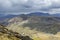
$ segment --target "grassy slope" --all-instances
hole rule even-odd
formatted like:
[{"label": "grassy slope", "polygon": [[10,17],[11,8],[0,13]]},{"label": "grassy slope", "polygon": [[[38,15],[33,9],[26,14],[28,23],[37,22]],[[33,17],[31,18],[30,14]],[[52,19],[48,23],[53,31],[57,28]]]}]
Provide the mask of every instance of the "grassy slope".
[{"label": "grassy slope", "polygon": [[0,36],[0,40],[21,40],[17,38],[13,36],[14,37],[10,36],[8,38],[8,35],[6,34],[1,34]]},{"label": "grassy slope", "polygon": [[[60,33],[58,33],[56,32],[60,31],[59,28],[60,30],[60,23],[59,19],[57,19],[54,17],[32,17],[34,16],[31,17],[27,20],[31,23],[27,23],[26,28],[24,25],[24,27],[18,24],[22,24],[20,23],[22,22],[15,24],[14,23],[10,25],[7,27],[8,29],[13,31],[16,32],[17,32],[23,35],[27,35],[31,37],[32,39],[37,40],[60,40]],[[43,31],[45,31],[49,33],[57,33],[58,34],[53,35],[55,34],[49,34],[41,32],[39,32],[42,30]],[[38,31],[35,30],[38,29],[38,30],[40,31]],[[32,28],[34,29],[31,29]],[[39,29],[42,29],[40,30]]]},{"label": "grassy slope", "polygon": [[29,36],[34,40],[60,40],[60,34],[59,36],[60,33],[54,34],[56,35],[44,33],[42,32],[36,31],[36,29],[31,30],[29,27],[24,27],[14,24],[13,23],[10,27],[6,27],[9,29],[19,33],[23,35],[28,35]]},{"label": "grassy slope", "polygon": [[10,33],[10,31],[2,26],[1,24],[0,27],[0,40],[21,40],[15,36],[14,35],[13,33]]}]

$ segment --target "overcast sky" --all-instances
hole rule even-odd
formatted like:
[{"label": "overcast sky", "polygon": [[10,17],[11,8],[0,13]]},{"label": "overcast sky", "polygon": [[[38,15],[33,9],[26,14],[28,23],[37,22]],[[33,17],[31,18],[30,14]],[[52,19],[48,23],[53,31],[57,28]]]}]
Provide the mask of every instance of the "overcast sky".
[{"label": "overcast sky", "polygon": [[56,13],[60,13],[60,0],[0,0],[0,13],[4,13],[11,14],[9,13],[14,14],[15,14],[18,13],[16,14],[23,13],[35,12],[39,11],[51,13],[51,14]]}]

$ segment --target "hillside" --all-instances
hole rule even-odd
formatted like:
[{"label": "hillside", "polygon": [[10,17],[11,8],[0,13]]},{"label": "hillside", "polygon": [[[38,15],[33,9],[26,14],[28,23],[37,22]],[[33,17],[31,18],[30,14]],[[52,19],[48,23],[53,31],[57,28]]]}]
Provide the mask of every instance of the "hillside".
[{"label": "hillside", "polygon": [[[9,20],[8,23],[9,23],[8,26],[14,25],[13,24],[18,26],[29,27],[31,29],[36,29],[37,31],[41,31],[42,32],[55,34],[60,31],[60,18],[59,17],[55,17],[47,16],[48,17],[44,16],[22,16],[23,17],[19,16],[17,17],[15,17]],[[26,18],[27,17],[27,19],[24,20],[24,18]]]},{"label": "hillside", "polygon": [[11,32],[7,30],[9,29],[4,28],[1,24],[0,26],[0,40],[19,40],[19,38],[15,37],[13,33],[12,34],[12,30]]},{"label": "hillside", "polygon": [[31,28],[32,29],[36,28],[37,31],[42,31],[48,33],[53,33],[54,34],[60,31],[60,19],[59,19],[55,17],[44,17],[38,16],[40,17],[36,16],[32,16],[26,20],[28,20],[28,23],[27,23],[22,26],[26,27],[27,26]]},{"label": "hillside", "polygon": [[2,25],[0,25],[0,40],[29,40],[27,39],[32,40],[29,36],[25,35],[27,36],[24,36],[16,32],[14,32],[11,30],[9,30]]},{"label": "hillside", "polygon": [[[36,28],[34,29],[32,29],[29,27],[28,26],[24,27],[22,25],[16,24],[11,24],[10,26],[6,27],[6,28],[15,32],[17,32],[22,35],[26,36],[26,35],[33,39],[34,40],[60,40],[60,32],[59,32],[55,34],[56,35],[47,33],[41,32],[36,30]],[[21,23],[20,22],[20,24],[21,24]]]},{"label": "hillside", "polygon": [[[21,14],[21,15],[11,18],[5,21],[6,22],[8,23],[8,25],[6,25],[7,27],[4,28],[7,28],[8,30],[11,30],[12,32],[11,33],[12,33],[12,35],[14,35],[14,37],[16,37],[16,38],[19,37],[18,39],[23,40],[24,39],[25,40],[25,39],[28,40],[29,38],[30,40],[60,40],[60,17],[55,17],[55,16],[48,16],[49,14],[43,14],[41,13],[41,15],[39,14],[39,11],[38,14],[36,15],[36,13],[35,14],[33,13],[32,14],[27,14],[25,15],[25,14]],[[15,36],[15,33],[12,33],[12,32],[15,32],[18,33],[17,37]],[[40,15],[38,16],[38,14]],[[19,34],[20,36],[18,36]],[[20,38],[22,36],[22,38]],[[32,15],[32,14],[34,14]],[[41,15],[43,15],[41,16]],[[48,15],[46,16],[46,15]],[[16,39],[14,38],[14,39]],[[24,38],[22,39],[22,38]],[[44,16],[45,15],[45,16]],[[26,38],[27,37],[27,38]]]}]

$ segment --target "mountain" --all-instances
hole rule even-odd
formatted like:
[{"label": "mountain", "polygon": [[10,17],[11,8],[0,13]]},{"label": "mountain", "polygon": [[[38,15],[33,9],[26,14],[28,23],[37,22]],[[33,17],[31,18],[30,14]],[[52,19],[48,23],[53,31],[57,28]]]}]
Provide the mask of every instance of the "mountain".
[{"label": "mountain", "polygon": [[[60,24],[60,17],[52,16],[51,14],[39,12],[32,12],[34,13],[26,14],[14,15],[8,15],[4,16],[1,18],[0,19],[1,19],[0,22],[1,23],[3,23],[1,24],[8,26],[6,25],[10,26],[14,24],[18,26],[28,27],[32,29],[37,29],[35,30],[40,31],[48,33],[53,33],[54,34],[60,31],[60,26],[59,28]],[[2,20],[3,18],[3,22]],[[52,29],[53,29],[53,30],[52,31]]]},{"label": "mountain", "polygon": [[40,31],[48,33],[53,33],[54,34],[60,31],[60,26],[59,28],[60,24],[60,19],[58,19],[55,17],[48,17],[42,16],[44,17],[38,16],[32,16],[26,20],[28,20],[28,23],[24,24],[24,27],[28,26],[29,27],[32,29],[35,29],[35,27],[37,31]]},{"label": "mountain", "polygon": [[27,15],[30,16],[50,16],[50,14],[48,13],[38,12],[34,12]]},{"label": "mountain", "polygon": [[[9,15],[4,14],[0,14],[0,21],[4,21],[6,19],[10,19],[14,17],[20,16],[21,17],[25,19],[23,20],[27,19],[28,16],[51,16],[49,13],[37,12],[31,12],[33,13],[25,14],[16,15],[8,14]],[[55,16],[53,15],[57,16],[60,14],[53,14],[52,16]]]},{"label": "mountain", "polygon": [[59,17],[60,17],[60,13],[55,13],[57,14],[52,14],[52,16]]},{"label": "mountain", "polygon": [[[7,27],[6,27],[8,30],[12,30],[13,32],[16,32],[24,36],[21,38],[19,38],[23,40],[24,39],[25,40],[25,39],[30,39],[31,40],[33,39],[33,40],[55,40],[56,39],[56,40],[60,40],[60,17],[56,17],[49,14],[46,14],[46,13],[41,13],[41,12],[39,12],[37,13],[36,11],[35,13],[31,13],[31,14],[21,14],[16,16],[16,17],[13,17],[9,19],[8,21],[4,21],[8,23]],[[18,38],[21,36],[15,36],[18,37]],[[25,38],[28,37],[28,38]],[[24,38],[22,39],[22,38]],[[31,39],[31,38],[33,38]],[[10,17],[10,16],[9,16]]]},{"label": "mountain", "polygon": [[16,17],[16,15],[2,15],[0,18],[0,20],[4,20],[4,19]]},{"label": "mountain", "polygon": [[4,15],[6,14],[1,14],[0,12],[0,17],[6,16]]},{"label": "mountain", "polygon": [[9,23],[7,21],[14,17],[17,17],[19,15],[13,15],[7,14],[9,15],[1,14],[0,19],[0,23],[6,25]]},{"label": "mountain", "polygon": [[31,16],[49,16],[56,17],[60,17],[60,13],[52,14],[40,12],[33,12],[29,14],[26,15]]},{"label": "mountain", "polygon": [[[60,20],[59,17],[54,17],[53,16],[51,17],[51,16],[33,16],[32,14],[31,16],[27,16],[25,15],[24,17],[23,15],[18,16],[11,19],[8,21],[9,24],[8,24],[8,26],[11,26],[12,25],[22,26],[22,27],[29,27],[30,29],[36,29],[38,31],[46,32],[46,33],[52,33],[52,34],[55,34],[60,31],[60,27],[59,26],[60,26]],[[26,18],[26,19],[25,18]],[[25,19],[25,20],[24,20]],[[13,27],[13,26],[12,26]],[[15,27],[15,26],[14,26]],[[53,30],[52,30],[53,29]]]},{"label": "mountain", "polygon": [[[60,40],[60,20],[59,17],[53,17],[53,16],[33,16],[33,15],[32,16],[21,15],[13,18],[8,21],[10,24],[6,28],[15,32],[18,32],[19,34],[22,34],[22,35],[27,35],[32,38],[33,40]],[[27,17],[27,18],[26,17]],[[25,18],[26,18],[26,19]]]}]

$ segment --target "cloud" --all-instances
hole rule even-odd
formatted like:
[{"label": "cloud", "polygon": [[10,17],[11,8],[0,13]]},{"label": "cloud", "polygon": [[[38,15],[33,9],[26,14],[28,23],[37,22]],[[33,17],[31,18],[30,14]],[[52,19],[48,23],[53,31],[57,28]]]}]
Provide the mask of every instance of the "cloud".
[{"label": "cloud", "polygon": [[60,0],[0,0],[0,11],[5,12],[27,12],[40,11],[52,12],[53,11],[60,11],[57,9],[60,9]]}]

